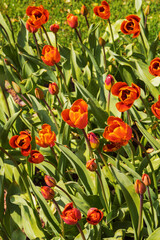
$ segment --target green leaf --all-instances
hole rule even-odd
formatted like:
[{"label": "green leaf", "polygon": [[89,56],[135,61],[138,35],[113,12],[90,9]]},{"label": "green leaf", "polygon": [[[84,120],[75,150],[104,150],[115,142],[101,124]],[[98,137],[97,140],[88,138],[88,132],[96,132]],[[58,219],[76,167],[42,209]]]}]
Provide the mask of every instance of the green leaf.
[{"label": "green leaf", "polygon": [[135,0],[135,4],[136,12],[137,12],[141,9],[142,5],[142,0]]},{"label": "green leaf", "polygon": [[146,239],[148,240],[159,240],[160,236],[160,227],[156,229],[149,237],[149,238]]},{"label": "green leaf", "polygon": [[16,239],[21,240],[26,240],[26,236],[20,229],[16,229],[13,233],[12,231],[11,240],[18,240]]},{"label": "green leaf", "polygon": [[3,27],[4,28],[6,32],[6,33],[4,32],[4,30],[2,30],[1,26],[0,29],[4,35],[5,38],[6,36],[6,34],[7,32],[7,34],[9,38],[9,40],[7,37],[7,41],[8,39],[13,46],[14,46],[14,41],[13,40],[12,33],[5,21],[1,13],[0,14],[0,23]]},{"label": "green leaf", "polygon": [[[3,162],[2,158],[3,159],[2,157],[4,157],[2,152],[0,152],[0,187],[1,185],[0,190],[0,206],[4,206],[4,166]],[[0,211],[0,217],[1,221],[4,215],[4,211]]]},{"label": "green leaf", "polygon": [[83,80],[82,76],[82,72],[80,67],[78,66],[77,61],[77,57],[73,47],[73,45],[71,45],[71,55],[70,53],[71,58],[71,62],[72,74],[74,80],[75,78],[78,82],[83,83],[82,78]]}]

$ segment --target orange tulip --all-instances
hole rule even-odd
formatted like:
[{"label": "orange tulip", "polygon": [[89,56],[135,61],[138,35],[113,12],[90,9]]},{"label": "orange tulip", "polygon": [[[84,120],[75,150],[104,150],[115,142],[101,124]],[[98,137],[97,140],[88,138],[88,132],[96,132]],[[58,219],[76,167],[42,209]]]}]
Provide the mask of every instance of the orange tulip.
[{"label": "orange tulip", "polygon": [[90,208],[87,214],[87,219],[86,219],[88,223],[93,224],[91,225],[96,225],[102,220],[103,216],[103,212],[96,208]]},{"label": "orange tulip", "polygon": [[55,145],[56,137],[56,136],[54,132],[55,131],[51,131],[51,126],[47,124],[43,124],[42,126],[42,130],[39,131],[39,137],[40,138],[36,137],[36,144],[37,144],[42,147],[45,148],[50,147],[48,146],[53,147]]},{"label": "orange tulip", "polygon": [[160,58],[158,57],[155,58],[150,62],[149,71],[152,75],[156,76],[160,76]]},{"label": "orange tulip", "polygon": [[72,14],[69,14],[67,17],[67,21],[68,25],[72,28],[76,28],[78,25],[78,17]]},{"label": "orange tulip", "polygon": [[146,187],[144,183],[138,179],[137,179],[134,186],[135,186],[135,189],[136,193],[140,194],[144,194],[146,190]]},{"label": "orange tulip", "polygon": [[111,143],[109,144],[105,144],[103,147],[103,151],[106,152],[112,152],[116,151],[120,148],[121,148],[122,145],[118,143]]},{"label": "orange tulip", "polygon": [[84,5],[82,5],[81,9],[81,13],[83,16],[87,16],[88,12],[88,10],[86,6]]},{"label": "orange tulip", "polygon": [[46,184],[50,187],[55,187],[56,186],[56,182],[54,178],[50,176],[46,175],[45,175],[44,179]]},{"label": "orange tulip", "polygon": [[99,142],[99,138],[92,132],[90,133],[89,134],[88,132],[87,137],[90,143],[91,147],[92,148],[94,149],[98,148],[100,143]]},{"label": "orange tulip", "polygon": [[110,15],[110,9],[109,5],[106,1],[102,1],[100,6],[93,7],[95,8],[93,10],[95,14],[99,17],[103,19],[109,19]]},{"label": "orange tulip", "polygon": [[47,65],[50,66],[52,66],[59,62],[61,58],[60,55],[60,54],[57,48],[49,45],[45,45],[42,50],[42,55],[43,55],[45,56],[41,56],[42,61]]},{"label": "orange tulip", "polygon": [[54,82],[49,84],[49,89],[48,89],[50,93],[50,94],[55,95],[57,95],[59,93],[59,89],[58,85]]},{"label": "orange tulip", "polygon": [[133,34],[133,37],[131,38],[135,38],[139,36],[140,32],[140,27],[139,23],[141,19],[137,16],[135,15],[130,15],[125,18],[128,20],[124,20],[121,25],[120,29],[122,32],[123,33],[127,35]]},{"label": "orange tulip", "polygon": [[88,170],[94,172],[92,171],[96,171],[97,167],[97,164],[95,162],[96,159],[92,159],[88,161],[87,160],[86,167]]},{"label": "orange tulip", "polygon": [[111,116],[110,116],[107,121],[108,126],[105,129],[103,135],[104,138],[109,140],[110,142],[118,144],[122,146],[123,146],[127,145],[129,140],[131,139],[132,135],[132,130],[129,125],[124,122],[123,121],[123,120],[117,117]]},{"label": "orange tulip", "polygon": [[81,214],[79,209],[75,208],[73,208],[73,203],[71,202],[72,203],[68,203],[65,207],[62,213],[61,217],[64,221],[65,223],[71,225],[75,225],[80,219],[81,221]]},{"label": "orange tulip", "polygon": [[40,26],[35,24],[33,18],[32,17],[28,19],[26,23],[26,28],[29,32],[36,33],[40,27]]},{"label": "orange tulip", "polygon": [[32,163],[38,164],[44,161],[44,157],[40,152],[36,150],[32,150],[31,153],[31,157],[27,160]]},{"label": "orange tulip", "polygon": [[59,29],[59,25],[57,24],[53,24],[50,26],[50,30],[54,33],[57,33]]},{"label": "orange tulip", "polygon": [[21,149],[21,154],[24,156],[28,156],[30,154],[31,150],[31,142],[32,138],[30,134],[26,131],[22,131],[21,130],[20,135],[16,135],[11,138],[9,142],[10,146],[13,148],[17,148],[17,147]]},{"label": "orange tulip", "polygon": [[33,25],[38,26],[38,28],[39,28],[48,21],[49,17],[49,13],[48,10],[44,9],[44,8],[41,4],[39,7],[33,6],[29,6],[26,10],[26,14],[30,17],[32,18]]},{"label": "orange tulip", "polygon": [[151,180],[148,174],[143,174],[142,176],[142,180],[146,187],[147,186],[151,185]]},{"label": "orange tulip", "polygon": [[116,104],[118,111],[123,112],[131,108],[135,100],[139,98],[140,96],[140,89],[136,84],[132,83],[132,87],[130,87],[124,82],[116,82],[112,87],[111,91],[113,95],[118,96],[121,101]]},{"label": "orange tulip", "polygon": [[154,115],[159,119],[160,119],[160,96],[159,94],[158,101],[151,106],[151,109]]},{"label": "orange tulip", "polygon": [[88,123],[88,106],[86,102],[82,99],[77,99],[72,105],[70,109],[66,109],[62,111],[61,115],[63,120],[67,123],[72,127],[76,127],[80,129],[84,129]]},{"label": "orange tulip", "polygon": [[41,186],[41,192],[43,196],[46,200],[50,200],[54,198],[55,193],[54,190],[47,186],[43,186],[42,188]]}]

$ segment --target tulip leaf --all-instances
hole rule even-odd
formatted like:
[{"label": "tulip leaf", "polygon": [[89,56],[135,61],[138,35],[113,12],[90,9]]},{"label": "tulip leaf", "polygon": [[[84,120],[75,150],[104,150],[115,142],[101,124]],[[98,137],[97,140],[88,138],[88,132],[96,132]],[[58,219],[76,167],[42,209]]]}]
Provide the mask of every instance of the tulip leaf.
[{"label": "tulip leaf", "polygon": [[135,0],[135,4],[136,12],[138,13],[142,6],[142,0]]},{"label": "tulip leaf", "polygon": [[72,74],[74,80],[75,78],[78,82],[83,83],[82,78],[83,80],[82,76],[82,72],[80,67],[78,66],[77,61],[77,57],[75,51],[73,47],[73,45],[71,45],[71,55],[70,53],[71,58],[71,62]]},{"label": "tulip leaf", "polygon": [[160,227],[156,229],[147,239],[148,240],[159,240],[160,236]]},{"label": "tulip leaf", "polygon": [[[0,206],[4,206],[4,166],[2,158],[3,157],[3,153],[1,151],[0,154],[0,187],[1,185],[0,190]],[[1,221],[4,215],[4,211],[0,211],[0,219]]]}]

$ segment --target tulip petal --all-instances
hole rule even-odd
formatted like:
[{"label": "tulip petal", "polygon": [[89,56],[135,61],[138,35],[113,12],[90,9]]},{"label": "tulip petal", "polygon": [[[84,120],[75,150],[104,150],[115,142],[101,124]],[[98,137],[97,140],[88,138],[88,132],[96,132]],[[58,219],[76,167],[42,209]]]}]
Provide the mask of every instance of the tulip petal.
[{"label": "tulip petal", "polygon": [[120,102],[116,103],[116,108],[117,108],[119,112],[123,112],[131,108],[133,104],[134,103],[127,105],[126,106],[123,102]]},{"label": "tulip petal", "polygon": [[111,91],[113,95],[118,96],[121,88],[125,86],[128,86],[127,83],[123,82],[118,82],[116,83],[112,86]]},{"label": "tulip petal", "polygon": [[16,135],[12,137],[11,138],[9,141],[10,146],[13,148],[17,148],[18,147],[16,143],[15,143],[17,139],[19,136],[20,135]]},{"label": "tulip petal", "polygon": [[87,126],[88,122],[88,112],[81,114],[81,116],[76,120],[75,125],[77,128],[82,129],[83,129]]}]

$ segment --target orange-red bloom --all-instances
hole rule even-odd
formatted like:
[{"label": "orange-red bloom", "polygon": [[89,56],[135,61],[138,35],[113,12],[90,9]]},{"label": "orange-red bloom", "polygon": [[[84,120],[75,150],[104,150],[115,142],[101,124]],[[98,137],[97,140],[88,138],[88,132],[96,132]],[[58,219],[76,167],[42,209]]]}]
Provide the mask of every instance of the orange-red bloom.
[{"label": "orange-red bloom", "polygon": [[143,174],[142,176],[142,180],[145,185],[147,186],[151,185],[151,180],[148,174]]},{"label": "orange-red bloom", "polygon": [[146,187],[144,183],[138,179],[137,179],[134,186],[135,186],[135,189],[136,193],[140,194],[144,194],[146,190]]},{"label": "orange-red bloom", "polygon": [[29,6],[26,10],[26,14],[33,19],[32,20],[33,25],[38,26],[38,28],[39,28],[48,21],[49,17],[49,13],[48,10],[44,9],[44,8],[41,4],[39,7],[33,6]]},{"label": "orange-red bloom", "polygon": [[61,217],[64,221],[67,224],[71,225],[75,225],[81,218],[81,214],[79,209],[75,208],[73,208],[73,202],[69,203],[65,206],[65,207],[62,213]]},{"label": "orange-red bloom", "polygon": [[50,200],[54,198],[55,193],[54,190],[47,186],[43,186],[42,188],[41,186],[41,192],[43,196],[46,200]]},{"label": "orange-red bloom", "polygon": [[91,147],[91,148],[95,149],[99,147],[100,141],[99,143],[99,138],[92,132],[90,133],[89,134],[88,132],[87,137],[90,143]]},{"label": "orange-red bloom", "polygon": [[86,102],[82,99],[77,99],[72,105],[70,109],[66,109],[62,111],[61,115],[63,120],[67,123],[72,127],[76,127],[80,129],[84,129],[88,123],[88,106]]},{"label": "orange-red bloom", "polygon": [[152,75],[156,76],[160,76],[160,58],[158,57],[155,58],[150,62],[149,71]]},{"label": "orange-red bloom", "polygon": [[44,161],[44,157],[40,152],[36,150],[32,150],[31,152],[31,156],[28,160],[29,162],[37,164],[43,162]]},{"label": "orange-red bloom", "polygon": [[121,102],[118,102],[116,105],[118,111],[123,112],[131,108],[135,100],[139,98],[140,96],[140,88],[135,84],[133,82],[131,87],[130,87],[124,82],[116,82],[112,87],[111,91],[113,95],[118,96]]},{"label": "orange-red bloom", "polygon": [[106,90],[110,91],[114,83],[114,77],[112,75],[108,74],[105,80],[105,86]]},{"label": "orange-red bloom", "polygon": [[151,106],[151,109],[154,115],[159,119],[160,119],[160,96],[159,94],[158,101]]},{"label": "orange-red bloom", "polygon": [[35,25],[34,23],[34,19],[32,17],[28,19],[26,23],[26,28],[29,32],[36,33],[38,30],[40,26],[39,25]]},{"label": "orange-red bloom", "polygon": [[20,135],[16,135],[11,138],[9,142],[10,146],[13,148],[17,148],[17,147],[21,149],[21,154],[24,156],[28,156],[30,154],[31,150],[31,142],[32,138],[30,134],[26,131],[22,131],[21,130]]},{"label": "orange-red bloom", "polygon": [[84,5],[82,5],[81,9],[81,13],[83,16],[87,16],[88,12],[88,10],[86,6]]},{"label": "orange-red bloom", "polygon": [[67,21],[68,25],[72,28],[76,28],[78,25],[78,17],[72,14],[69,14],[67,17]]},{"label": "orange-red bloom", "polygon": [[56,186],[56,182],[54,178],[50,176],[46,175],[45,175],[44,179],[46,184],[50,187],[55,187]]},{"label": "orange-red bloom", "polygon": [[103,216],[103,212],[96,208],[90,208],[87,214],[87,219],[86,219],[88,223],[93,224],[91,225],[96,225],[102,220]]},{"label": "orange-red bloom", "polygon": [[58,85],[54,82],[49,84],[49,89],[48,89],[50,93],[50,94],[55,95],[57,95],[59,93],[59,89]]},{"label": "orange-red bloom", "polygon": [[87,160],[86,167],[89,171],[96,171],[97,167],[97,165],[95,161],[97,159],[92,159],[88,161]]},{"label": "orange-red bloom", "polygon": [[56,135],[55,135],[54,131],[51,131],[51,126],[47,124],[43,124],[42,126],[42,130],[39,131],[39,137],[40,138],[36,137],[36,144],[38,144],[40,146],[45,148],[51,146],[49,147],[53,147],[55,144],[56,139]]},{"label": "orange-red bloom", "polygon": [[106,152],[112,152],[116,151],[120,148],[121,148],[122,145],[118,143],[111,143],[109,144],[105,144],[103,147],[103,151]]},{"label": "orange-red bloom", "polygon": [[131,38],[135,38],[139,36],[140,32],[140,27],[139,23],[141,19],[137,16],[135,15],[130,15],[125,18],[128,20],[124,20],[121,25],[120,29],[122,32],[123,33],[127,35],[133,34],[133,37]]},{"label": "orange-red bloom", "polygon": [[53,24],[50,26],[50,30],[54,33],[57,33],[59,29],[59,25],[57,24]]},{"label": "orange-red bloom", "polygon": [[113,143],[116,143],[122,146],[123,146],[127,145],[129,140],[131,139],[132,135],[132,130],[130,126],[124,122],[123,121],[123,120],[117,117],[111,116],[107,119],[107,123],[108,125],[105,129],[103,135],[104,138],[107,139]]},{"label": "orange-red bloom", "polygon": [[52,66],[59,62],[61,58],[60,55],[60,54],[57,48],[49,45],[45,45],[42,50],[42,55],[43,55],[45,56],[41,56],[42,61],[47,65],[50,66]]},{"label": "orange-red bloom", "polygon": [[103,19],[109,19],[110,15],[110,9],[109,5],[106,1],[102,1],[100,6],[93,7],[95,8],[93,10],[95,14],[99,17]]}]

